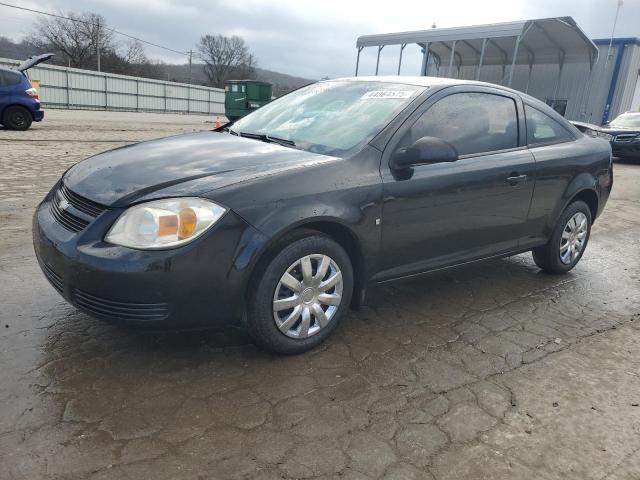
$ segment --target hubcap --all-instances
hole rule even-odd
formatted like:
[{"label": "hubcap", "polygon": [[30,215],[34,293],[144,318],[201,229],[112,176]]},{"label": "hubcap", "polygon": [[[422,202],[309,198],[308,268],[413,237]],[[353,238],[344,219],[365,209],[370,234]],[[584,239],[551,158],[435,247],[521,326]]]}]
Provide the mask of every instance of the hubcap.
[{"label": "hubcap", "polygon": [[302,339],[316,334],[328,325],[334,317],[340,305],[342,296],[343,282],[341,271],[333,259],[326,255],[320,254],[312,254],[299,259],[290,266],[281,278],[275,290],[273,301],[273,314],[276,325],[282,333],[291,338]]},{"label": "hubcap", "polygon": [[564,228],[560,242],[560,249],[559,253],[561,262],[568,265],[577,259],[584,247],[588,230],[588,219],[584,213],[578,212],[570,218]]}]

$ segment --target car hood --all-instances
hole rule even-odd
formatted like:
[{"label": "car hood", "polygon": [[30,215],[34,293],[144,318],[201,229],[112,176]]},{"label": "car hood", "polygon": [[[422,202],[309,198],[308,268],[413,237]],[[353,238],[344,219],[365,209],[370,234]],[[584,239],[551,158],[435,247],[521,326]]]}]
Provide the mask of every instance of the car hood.
[{"label": "car hood", "polygon": [[626,134],[640,134],[640,128],[621,128],[611,127],[607,126],[609,127],[602,127],[601,130],[606,133],[611,135]]},{"label": "car hood", "polygon": [[77,194],[106,206],[119,207],[154,198],[182,196],[198,196],[215,189],[269,175],[281,173],[288,170],[304,168],[324,162],[338,161],[338,158],[313,153],[251,139],[243,138],[226,133],[202,132],[169,137],[122,147],[93,156],[73,166],[63,177],[64,185]]},{"label": "car hood", "polygon": [[576,121],[570,120],[570,123],[579,128],[579,127],[588,128],[592,130],[596,130],[597,131],[602,130],[602,127],[601,127],[597,125],[585,122]]}]

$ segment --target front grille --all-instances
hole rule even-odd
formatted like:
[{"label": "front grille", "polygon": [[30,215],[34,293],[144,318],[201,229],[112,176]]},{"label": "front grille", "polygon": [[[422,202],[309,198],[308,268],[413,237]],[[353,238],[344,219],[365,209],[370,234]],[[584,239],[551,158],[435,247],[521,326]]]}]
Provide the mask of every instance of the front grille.
[{"label": "front grille", "polygon": [[106,207],[83,197],[71,191],[66,186],[62,184],[59,190],[60,195],[70,203],[75,208],[82,212],[95,218],[103,212],[106,208]]},{"label": "front grille", "polygon": [[63,290],[63,283],[62,279],[58,274],[54,272],[52,268],[46,264],[42,263],[42,269],[44,274],[54,288],[60,292],[64,291]]},{"label": "front grille", "polygon": [[625,143],[630,142],[638,136],[638,134],[620,134],[615,137],[614,141],[617,143]]},{"label": "front grille", "polygon": [[79,289],[74,289],[74,300],[77,305],[98,316],[116,319],[137,320],[145,321],[162,320],[166,318],[169,314],[169,305],[166,303],[137,303],[118,301],[107,299],[90,294]]},{"label": "front grille", "polygon": [[[50,204],[50,211],[53,217],[66,229],[73,232],[79,232],[88,226],[91,220],[101,214],[107,208],[99,204],[83,197],[71,191],[65,186],[62,183],[60,187],[56,192]],[[67,209],[72,207],[79,215],[72,213]],[[80,218],[83,214],[88,218]]]},{"label": "front grille", "polygon": [[65,228],[73,232],[81,232],[89,223],[89,222],[74,215],[67,211],[60,208],[59,202],[54,198],[50,204],[50,211],[53,217]]}]

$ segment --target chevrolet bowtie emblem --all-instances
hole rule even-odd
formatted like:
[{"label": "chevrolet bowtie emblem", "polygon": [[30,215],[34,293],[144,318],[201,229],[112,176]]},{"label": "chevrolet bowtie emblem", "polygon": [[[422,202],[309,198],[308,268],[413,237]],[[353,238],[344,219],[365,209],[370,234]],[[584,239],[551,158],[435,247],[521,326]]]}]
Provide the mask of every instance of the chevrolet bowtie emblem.
[{"label": "chevrolet bowtie emblem", "polygon": [[63,199],[59,201],[58,206],[60,210],[65,211],[69,208],[70,204],[69,203],[66,199]]}]

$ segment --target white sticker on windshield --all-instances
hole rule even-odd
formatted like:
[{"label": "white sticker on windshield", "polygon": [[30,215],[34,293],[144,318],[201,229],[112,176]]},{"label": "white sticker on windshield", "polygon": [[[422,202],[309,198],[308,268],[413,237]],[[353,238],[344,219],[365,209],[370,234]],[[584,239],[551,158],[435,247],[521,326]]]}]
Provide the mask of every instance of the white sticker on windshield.
[{"label": "white sticker on windshield", "polygon": [[365,93],[360,99],[404,99],[409,98],[413,95],[414,91],[394,90],[373,90]]}]

